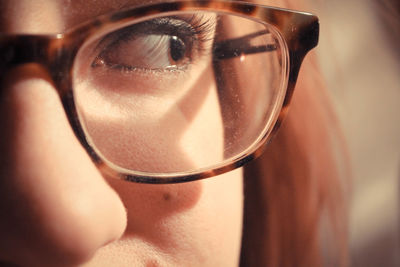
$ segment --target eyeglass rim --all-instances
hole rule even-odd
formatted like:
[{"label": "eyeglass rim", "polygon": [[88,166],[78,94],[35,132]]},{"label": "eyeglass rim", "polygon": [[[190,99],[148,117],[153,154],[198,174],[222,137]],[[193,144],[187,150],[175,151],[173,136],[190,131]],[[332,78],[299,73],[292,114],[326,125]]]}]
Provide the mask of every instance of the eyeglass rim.
[{"label": "eyeglass rim", "polygon": [[[16,34],[10,35],[0,34],[0,53],[8,55],[11,49],[27,50],[22,56],[12,50],[12,56],[0,63],[0,70],[29,62],[36,62],[46,67],[54,81],[54,85],[58,92],[70,123],[73,130],[99,170],[104,176],[139,183],[164,184],[188,182],[216,176],[240,167],[262,154],[267,144],[276,133],[287,113],[301,64],[306,54],[318,44],[319,22],[316,16],[308,13],[286,9],[236,1],[214,0],[197,0],[191,1],[173,0],[166,2],[132,7],[98,17],[80,25],[63,34],[51,35],[22,35]],[[286,44],[288,51],[288,76],[286,92],[280,112],[274,125],[261,139],[257,147],[245,154],[215,168],[179,174],[165,174],[149,175],[135,171],[129,173],[121,172],[119,168],[102,159],[89,144],[78,115],[74,100],[72,81],[72,73],[74,60],[80,48],[88,38],[97,32],[103,27],[112,23],[120,23],[124,20],[138,20],[158,13],[185,11],[202,11],[222,12],[259,20],[275,27],[281,34]]]}]

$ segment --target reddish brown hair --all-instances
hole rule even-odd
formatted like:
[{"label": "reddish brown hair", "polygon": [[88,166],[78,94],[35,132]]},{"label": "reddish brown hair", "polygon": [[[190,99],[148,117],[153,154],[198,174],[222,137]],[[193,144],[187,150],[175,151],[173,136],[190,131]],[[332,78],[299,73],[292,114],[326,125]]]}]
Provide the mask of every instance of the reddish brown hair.
[{"label": "reddish brown hair", "polygon": [[[245,167],[245,203],[241,266],[321,266],[324,261],[329,261],[330,266],[347,266],[347,244],[345,200],[345,181],[348,172],[346,154],[341,136],[339,125],[336,119],[317,65],[315,55],[309,55],[303,65],[288,116],[277,135],[273,140],[262,157]],[[325,237],[330,235],[329,242],[323,242],[321,235],[322,231]],[[327,222],[323,231],[321,229],[322,222]]]}]

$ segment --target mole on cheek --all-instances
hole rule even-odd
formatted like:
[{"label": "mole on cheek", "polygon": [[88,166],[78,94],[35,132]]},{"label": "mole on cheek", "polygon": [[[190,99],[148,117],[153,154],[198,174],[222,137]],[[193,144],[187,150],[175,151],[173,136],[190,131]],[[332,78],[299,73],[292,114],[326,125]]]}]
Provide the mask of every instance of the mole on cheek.
[{"label": "mole on cheek", "polygon": [[125,206],[128,213],[128,225],[127,232],[131,231],[135,232],[135,229],[141,228],[144,225],[148,226],[150,220],[154,226],[157,221],[163,221],[165,218],[192,208],[197,204],[202,194],[202,182],[200,181],[180,184],[166,185],[132,184],[122,181],[113,179],[109,179],[108,182],[114,188],[121,198]]},{"label": "mole on cheek", "polygon": [[161,194],[160,194],[162,198],[162,201],[164,201],[164,203],[168,203],[168,204],[176,202],[182,202],[182,198],[185,198],[185,194],[181,194],[180,191],[181,190],[167,190],[169,191],[165,191]]},{"label": "mole on cheek", "polygon": [[163,195],[163,199],[166,201],[169,201],[170,200],[172,196],[168,193],[164,193]]}]

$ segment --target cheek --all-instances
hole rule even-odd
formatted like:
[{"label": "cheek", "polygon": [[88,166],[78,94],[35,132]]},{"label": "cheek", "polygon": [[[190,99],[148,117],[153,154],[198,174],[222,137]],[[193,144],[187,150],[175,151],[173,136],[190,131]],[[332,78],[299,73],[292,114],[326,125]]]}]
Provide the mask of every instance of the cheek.
[{"label": "cheek", "polygon": [[[120,81],[124,86],[116,85],[112,82],[102,81],[78,83],[75,90],[78,110],[82,121],[92,144],[103,157],[121,167],[138,171],[154,173],[179,172],[191,171],[210,166],[223,161],[224,137],[224,130],[217,90],[211,65],[207,64],[194,67],[189,73],[177,75],[172,81],[166,78],[154,79],[150,80],[144,76],[136,75],[135,83],[124,81]],[[127,83],[131,85],[130,89],[113,90],[112,88],[124,88]],[[149,88],[146,92],[142,88]]]},{"label": "cheek", "polygon": [[122,239],[101,249],[89,266],[95,266],[100,262],[115,266],[122,264],[133,266],[141,266],[154,264],[154,266],[238,266],[241,239],[243,202],[242,185],[242,171],[239,169],[217,177],[187,184],[165,185],[128,184],[124,182],[115,180],[109,181],[122,198],[128,213],[128,227]]}]

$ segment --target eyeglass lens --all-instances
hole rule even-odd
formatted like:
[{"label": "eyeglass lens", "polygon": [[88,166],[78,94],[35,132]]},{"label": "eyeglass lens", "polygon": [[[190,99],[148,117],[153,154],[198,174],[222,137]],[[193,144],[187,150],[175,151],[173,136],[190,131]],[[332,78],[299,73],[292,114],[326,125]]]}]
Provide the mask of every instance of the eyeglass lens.
[{"label": "eyeglass lens", "polygon": [[271,26],[258,21],[230,14],[211,12],[177,12],[167,16],[155,17],[124,24],[108,30],[87,41],[78,52],[73,71],[73,86],[75,101],[80,120],[89,142],[101,157],[119,167],[129,170],[155,174],[191,172],[215,167],[247,153],[273,125],[281,107],[285,91],[286,49],[276,30]]}]

